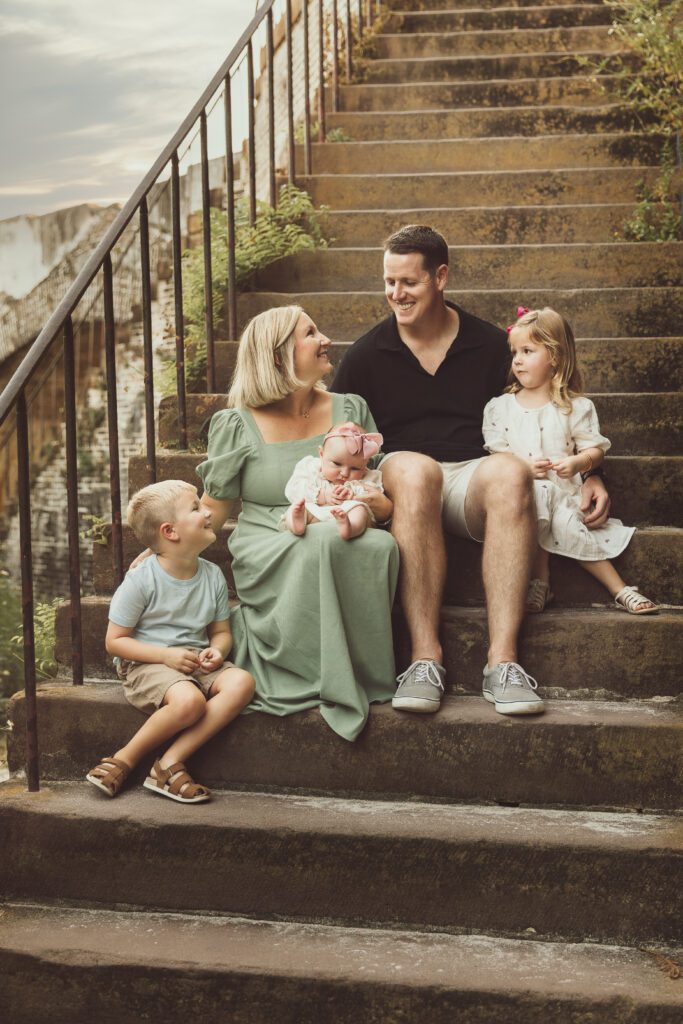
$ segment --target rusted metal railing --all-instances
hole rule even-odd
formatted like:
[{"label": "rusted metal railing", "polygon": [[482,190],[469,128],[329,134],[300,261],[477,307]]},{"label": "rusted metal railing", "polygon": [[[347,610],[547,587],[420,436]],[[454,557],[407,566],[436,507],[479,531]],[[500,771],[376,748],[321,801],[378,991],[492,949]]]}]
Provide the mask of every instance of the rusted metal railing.
[{"label": "rusted metal railing", "polygon": [[[233,155],[234,99],[233,77],[246,60],[246,79],[249,220],[257,218],[257,141],[254,63],[257,32],[263,33],[265,57],[259,102],[267,104],[267,162],[260,167],[265,196],[273,207],[277,201],[277,160],[281,159],[290,185],[296,182],[295,95],[303,98],[303,139],[301,168],[308,177],[314,170],[311,94],[317,93],[317,142],[325,142],[329,105],[334,113],[341,109],[339,25],[340,13],[338,0],[304,0],[295,23],[291,0],[265,0],[211,81],[96,246],[0,396],[0,424],[14,422],[16,436],[27,741],[27,778],[30,791],[39,788],[31,505],[31,451],[28,410],[28,389],[36,384],[61,341],[62,353],[56,360],[63,364],[65,452],[67,470],[70,612],[73,684],[84,683],[78,507],[78,430],[76,384],[79,378],[81,334],[75,346],[74,315],[79,303],[96,281],[101,281],[106,379],[113,582],[119,584],[124,574],[122,507],[116,368],[117,364],[113,251],[128,226],[137,222],[139,239],[145,399],[145,465],[148,482],[157,479],[157,460],[154,417],[152,291],[149,227],[151,192],[167,169],[169,174],[172,233],[173,296],[179,448],[187,448],[187,417],[185,327],[183,307],[180,149],[198,125],[200,140],[207,390],[214,393],[217,385],[216,342],[214,335],[208,116],[215,98],[222,93],[224,108],[227,235],[228,249],[226,330],[229,338],[236,339],[238,326],[235,247],[236,233],[235,169]],[[358,39],[372,25],[381,5],[359,0],[356,10],[345,0],[343,26],[346,81],[352,81],[354,25]],[[277,111],[276,48],[284,45],[285,94],[283,108]],[[295,82],[294,33],[301,33],[301,58]],[[311,55],[311,17],[317,19],[317,43]],[[85,340],[91,348],[95,345],[95,327]],[[48,388],[47,374],[40,382]]]}]

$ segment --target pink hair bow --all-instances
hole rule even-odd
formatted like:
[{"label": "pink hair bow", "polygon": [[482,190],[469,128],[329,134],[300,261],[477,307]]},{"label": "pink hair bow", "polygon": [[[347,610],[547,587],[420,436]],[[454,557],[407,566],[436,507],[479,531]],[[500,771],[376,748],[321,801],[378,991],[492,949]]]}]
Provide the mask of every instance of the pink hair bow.
[{"label": "pink hair bow", "polygon": [[[520,306],[517,307],[517,318],[519,318],[530,311],[528,307]],[[509,334],[515,325],[513,324],[509,324],[506,329],[508,334]]]},{"label": "pink hair bow", "polygon": [[345,439],[347,450],[351,455],[361,455],[365,461],[380,451],[383,440],[383,435],[379,433],[362,433],[359,431],[345,430],[329,432],[324,438],[323,445],[328,439],[337,437]]}]

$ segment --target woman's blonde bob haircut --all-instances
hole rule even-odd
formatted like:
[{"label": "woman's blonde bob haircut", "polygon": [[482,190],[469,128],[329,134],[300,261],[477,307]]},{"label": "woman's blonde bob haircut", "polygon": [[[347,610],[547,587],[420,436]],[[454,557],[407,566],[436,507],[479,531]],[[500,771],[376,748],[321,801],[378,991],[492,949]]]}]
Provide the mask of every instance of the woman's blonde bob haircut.
[{"label": "woman's blonde bob haircut", "polygon": [[[267,310],[253,318],[247,325],[240,339],[237,356],[236,368],[228,395],[228,406],[233,407],[262,407],[282,399],[304,387],[305,383],[296,376],[294,361],[294,332],[303,310],[299,305],[291,305]],[[314,386],[325,391],[325,385],[319,382]]]},{"label": "woman's blonde bob haircut", "polygon": [[[582,379],[577,365],[575,341],[571,327],[564,317],[549,307],[536,310],[530,310],[519,317],[511,329],[511,335],[517,328],[524,327],[528,329],[530,339],[533,343],[544,346],[549,354],[553,371],[550,385],[552,402],[566,413],[571,412],[571,399],[582,395]],[[511,393],[518,393],[523,387],[515,378],[511,369],[510,376],[511,383],[505,390]]]}]

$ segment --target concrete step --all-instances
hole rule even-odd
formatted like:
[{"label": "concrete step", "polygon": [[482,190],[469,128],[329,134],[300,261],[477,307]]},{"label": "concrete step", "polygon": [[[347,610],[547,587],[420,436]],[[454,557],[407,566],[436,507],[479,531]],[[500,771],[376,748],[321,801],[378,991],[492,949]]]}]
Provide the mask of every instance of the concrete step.
[{"label": "concrete step", "polygon": [[[593,243],[533,245],[526,244],[450,246],[451,283],[459,288],[470,289],[484,281],[493,289],[525,288],[531,280],[537,288],[590,287],[679,287],[683,282],[683,242],[614,242],[605,244]],[[381,248],[350,247],[345,249],[309,250],[277,261],[254,275],[251,284],[255,289],[293,291],[328,292],[341,284],[350,291],[361,290],[379,274],[383,253]]]},{"label": "concrete step", "polygon": [[499,0],[479,0],[475,3],[471,0],[427,0],[419,0],[417,5],[414,0],[391,0],[389,7],[392,12],[409,12],[416,9],[423,12],[433,11],[454,10],[480,11],[495,8],[541,8],[560,7],[565,8],[582,5],[586,0],[507,0],[503,3]]},{"label": "concrete step", "polygon": [[[586,384],[597,393],[618,393],[683,391],[683,338],[592,338],[577,340],[578,361]],[[238,342],[222,341],[216,344],[215,353],[218,391],[228,392],[235,365]],[[330,353],[331,362],[336,369],[349,346],[349,342],[332,342]],[[198,393],[205,393],[206,382],[197,382],[192,390]]]},{"label": "concrete step", "polygon": [[[591,77],[586,74],[582,77],[571,76],[538,79],[529,77],[511,80],[502,79],[477,82],[410,83],[379,85],[367,84],[343,85],[340,90],[340,110],[345,111],[410,111],[417,112],[435,110],[482,107],[553,106],[592,107],[604,99],[605,92]],[[604,76],[605,87],[611,84],[611,76]]]},{"label": "concrete step", "polygon": [[[615,562],[622,577],[629,581],[635,581],[642,591],[664,605],[683,606],[683,530],[659,527],[637,531],[627,549]],[[476,542],[455,537],[447,537],[448,566],[445,595],[445,602],[461,606],[484,605],[484,594],[481,576],[481,548]],[[554,607],[584,607],[599,604],[611,607],[611,599],[607,591],[573,561],[559,556],[551,559],[554,600]],[[112,594],[115,588],[110,536],[107,545],[94,544],[92,574],[95,593],[104,596]],[[227,543],[234,525],[228,523],[214,543],[201,556],[221,566],[232,593],[235,589]],[[129,527],[124,524],[124,564],[128,565],[143,549]]]},{"label": "concrete step", "polygon": [[[482,55],[423,57],[405,57],[374,59],[364,71],[363,81],[367,84],[405,84],[409,82],[432,83],[504,80],[536,77],[540,78],[586,76],[585,60],[591,60],[597,64],[605,55],[602,49],[575,51],[571,54],[564,52],[538,52],[508,53],[504,47],[502,53]],[[631,62],[628,55],[623,55],[623,63],[627,65]]]},{"label": "concrete step", "polygon": [[[440,139],[431,141],[361,142],[314,144],[312,148],[312,165],[315,173],[355,174],[474,171],[564,169],[573,167],[654,166],[658,163],[662,149],[662,136],[633,133],[611,133],[597,136],[586,134],[570,135],[562,134],[531,138],[523,136],[503,138]],[[297,147],[298,170],[303,171],[303,148]]]},{"label": "concrete step", "polygon": [[[622,455],[676,455],[683,450],[683,393],[655,393],[651,394],[613,394],[591,395],[595,402],[603,432],[612,442],[614,451]],[[217,411],[227,407],[227,396],[223,394],[203,395],[187,395],[187,413],[188,437],[193,442],[206,444],[210,417]],[[161,400],[159,408],[159,439],[162,445],[174,442],[177,436],[177,398],[171,396]]]},{"label": "concrete step", "polygon": [[[228,1020],[245,1024],[305,1024],[409,1021],[442,1024],[505,1021],[509,1024],[545,1024],[551,1011],[554,1024],[570,1024],[591,1018],[605,1024],[633,1024],[674,1024],[679,1014],[677,985],[656,968],[653,956],[639,950],[616,946],[444,934],[239,919],[232,917],[147,913],[8,903],[0,920],[0,1013],[14,1024],[37,1024],[49,1004],[51,1024],[139,1022],[159,1018],[170,1024],[186,1024],[188,1008],[208,1024]],[[93,967],[93,950],[97,950],[97,966]]]},{"label": "concrete step", "polygon": [[[623,231],[623,225],[633,214],[635,207],[633,203],[616,203],[611,205],[601,204],[542,206],[509,206],[474,208],[469,207],[424,209],[328,211],[324,216],[325,231],[332,247],[372,246],[405,223],[427,223],[443,234],[451,244],[515,244],[521,239],[530,244],[613,242]],[[323,168],[315,168],[321,174]]]},{"label": "concrete step", "polygon": [[[626,612],[602,607],[589,609],[553,609],[527,619],[523,626],[520,643],[520,658],[526,669],[538,680],[544,697],[567,696],[602,699],[668,697],[680,692],[681,635],[682,613],[676,610],[665,610],[656,616],[627,616]],[[444,663],[449,673],[448,686],[459,693],[476,694],[481,692],[482,667],[485,659],[487,626],[484,608],[443,606],[441,620],[441,635],[444,648]],[[115,678],[112,663],[104,648],[109,602],[109,597],[87,597],[82,600],[84,664],[85,675],[92,678]],[[71,670],[71,632],[69,603],[65,602],[58,608],[56,634],[56,661]],[[398,667],[406,667],[410,660],[404,624],[398,616],[394,625]],[[590,638],[590,664],[575,653],[586,648],[586,638]],[[619,659],[616,665],[614,651],[619,649]]]},{"label": "concrete step", "polygon": [[514,136],[519,135],[530,136],[559,133],[613,132],[621,130],[631,132],[639,130],[633,112],[624,106],[603,101],[591,107],[578,107],[570,105],[509,107],[498,109],[482,107],[474,109],[420,111],[417,117],[414,112],[400,111],[330,113],[327,120],[328,128],[341,128],[352,141],[408,140],[469,137]]},{"label": "concrete step", "polygon": [[308,192],[316,205],[323,204],[337,210],[404,208],[429,209],[439,206],[460,207],[487,207],[496,206],[588,204],[608,198],[613,203],[632,203],[636,201],[641,181],[653,182],[658,173],[658,168],[609,167],[544,170],[517,170],[448,172],[427,172],[420,175],[420,188],[416,189],[416,177],[414,173],[360,174],[320,174],[297,177],[297,184]]},{"label": "concrete step", "polygon": [[[167,802],[137,787],[114,801],[104,797],[84,782],[50,784],[36,797],[4,791],[0,811],[5,850],[15,852],[4,864],[2,888],[11,899],[76,899],[100,906],[127,904],[157,910],[242,914],[354,925],[454,928],[511,932],[533,927],[537,935],[624,942],[673,942],[680,936],[678,908],[671,896],[671,881],[681,869],[681,820],[661,815],[427,804],[403,801],[376,801],[225,791],[210,803],[194,806],[191,814],[172,813]],[[182,884],[169,885],[169,878],[182,879]],[[427,874],[428,884],[415,883]]]},{"label": "concrete step", "polygon": [[[544,715],[520,719],[503,719],[480,697],[448,697],[437,716],[422,716],[394,711],[389,704],[373,706],[364,734],[352,745],[333,736],[316,709],[284,718],[261,714],[244,715],[192,757],[192,767],[206,784],[220,788],[311,793],[316,795],[533,805],[546,804],[607,809],[676,809],[681,770],[677,739],[682,713],[676,701],[548,701]],[[75,688],[65,679],[38,687],[42,781],[81,780],[105,750],[114,750],[139,727],[140,715],[126,702],[118,681],[90,682]],[[25,762],[25,700],[18,694],[12,703],[9,754],[11,771],[20,771]],[[148,766],[143,763],[133,776],[136,782],[143,781]]]},{"label": "concrete step", "polygon": [[[447,297],[457,302],[473,314],[503,326],[511,321],[519,303],[535,309],[547,305],[565,313],[578,337],[668,336],[683,319],[683,291],[679,288],[623,288],[537,289],[531,288],[498,291],[483,289],[447,292]],[[378,290],[351,293],[337,292],[251,292],[240,294],[238,301],[239,322],[243,326],[253,315],[275,306],[296,303],[304,308],[325,333],[340,341],[353,341],[389,314],[384,293],[380,291],[381,277],[378,270],[377,276],[370,281]]]},{"label": "concrete step", "polygon": [[492,55],[516,53],[527,53],[562,52],[573,53],[600,50],[603,54],[619,49],[619,41],[610,34],[606,25],[592,26],[570,26],[561,27],[518,28],[513,31],[489,29],[469,31],[445,32],[383,33],[378,35],[374,42],[374,56],[378,59],[405,59]]},{"label": "concrete step", "polygon": [[601,3],[583,3],[566,5],[510,7],[501,5],[484,10],[474,8],[400,12],[391,15],[386,24],[386,31],[390,33],[399,32],[405,34],[482,30],[525,29],[586,25],[609,25],[613,17],[609,7]]}]

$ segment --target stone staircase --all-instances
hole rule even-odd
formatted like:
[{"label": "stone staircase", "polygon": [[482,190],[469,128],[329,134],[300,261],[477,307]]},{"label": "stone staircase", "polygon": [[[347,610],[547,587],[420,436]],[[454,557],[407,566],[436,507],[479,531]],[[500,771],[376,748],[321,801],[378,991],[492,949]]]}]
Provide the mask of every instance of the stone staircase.
[{"label": "stone staircase", "polygon": [[[136,787],[109,802],[82,783],[84,772],[140,724],[114,681],[102,646],[113,573],[107,548],[95,547],[94,596],[83,603],[87,686],[68,686],[69,607],[59,611],[57,655],[66,677],[38,691],[42,790],[28,795],[19,776],[3,786],[0,807],[5,903],[0,918],[0,1015],[15,1023],[57,1022],[184,1021],[189,1013],[237,1024],[399,1023],[668,1024],[680,1019],[680,984],[658,968],[680,958],[681,821],[677,815],[682,783],[680,680],[683,589],[683,460],[680,455],[683,333],[682,245],[625,244],[614,237],[633,206],[636,181],[655,175],[659,140],[636,132],[629,113],[597,92],[576,67],[576,54],[609,51],[608,10],[602,4],[479,0],[475,9],[424,0],[419,12],[396,0],[363,84],[342,87],[342,111],[329,119],[354,141],[313,147],[313,176],[297,182],[332,208],[326,218],[336,244],[326,252],[300,255],[261,273],[240,301],[240,321],[275,304],[298,301],[334,339],[335,362],[352,340],[385,314],[379,241],[401,224],[421,220],[444,232],[452,247],[452,297],[476,314],[505,325],[518,304],[556,306],[574,323],[582,365],[615,454],[607,461],[615,514],[641,527],[619,564],[622,573],[668,607],[650,620],[611,610],[604,592],[572,562],[554,560],[554,608],[525,624],[520,655],[547,697],[547,714],[528,721],[499,717],[479,696],[486,630],[477,545],[451,537],[442,628],[450,692],[439,715],[425,718],[376,707],[361,738],[353,746],[333,735],[314,711],[285,719],[248,715],[204,748],[193,761],[198,777],[220,790],[212,804],[177,811]],[[193,395],[188,403],[193,449],[174,451],[175,401],[160,405],[158,474],[194,481],[211,414],[226,403],[223,395]],[[14,701],[11,768],[23,765],[25,703]],[[221,392],[234,366],[235,343],[222,341],[217,354]],[[221,564],[231,585],[228,526],[207,555]],[[128,470],[131,491],[144,484],[144,458],[134,457]],[[398,658],[405,662],[406,635],[397,609],[395,629]],[[126,529],[125,560],[140,548]]]}]

